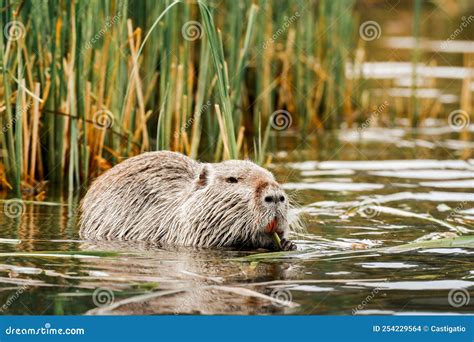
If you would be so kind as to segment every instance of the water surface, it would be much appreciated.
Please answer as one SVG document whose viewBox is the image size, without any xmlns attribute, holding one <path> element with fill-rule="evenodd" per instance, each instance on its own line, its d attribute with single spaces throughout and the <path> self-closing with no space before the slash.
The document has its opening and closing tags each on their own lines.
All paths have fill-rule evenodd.
<svg viewBox="0 0 474 342">
<path fill-rule="evenodd" d="M 431 241 L 473 234 L 474 210 L 474 160 L 461 157 L 470 151 L 470 142 L 458 140 L 458 133 L 437 126 L 429 128 L 437 132 L 413 131 L 405 128 L 387 129 L 346 130 L 303 140 L 290 135 L 281 139 L 270 168 L 299 206 L 297 213 L 305 220 L 306 232 L 293 236 L 300 250 L 295 253 L 276 255 L 254 251 L 222 250 L 199 250 L 188 248 L 165 248 L 143 243 L 93 243 L 79 240 L 75 211 L 77 199 L 51 195 L 46 200 L 60 205 L 25 204 L 23 216 L 10 218 L 3 213 L 0 219 L 0 298 L 4 314 L 409 314 L 417 313 L 454 314 L 474 313 L 474 248 L 437 246 L 430 248 L 398 250 L 387 248 L 417 241 Z"/>
</svg>

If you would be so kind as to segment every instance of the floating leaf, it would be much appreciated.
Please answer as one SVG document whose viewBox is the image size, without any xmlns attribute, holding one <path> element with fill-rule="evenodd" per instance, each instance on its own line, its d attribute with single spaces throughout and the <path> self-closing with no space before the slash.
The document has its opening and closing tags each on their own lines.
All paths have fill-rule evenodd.
<svg viewBox="0 0 474 342">
<path fill-rule="evenodd" d="M 474 235 L 470 235 L 451 238 L 447 238 L 428 241 L 414 242 L 391 247 L 371 248 L 363 250 L 353 251 L 349 250 L 326 253 L 316 252 L 314 250 L 300 251 L 259 253 L 239 258 L 232 259 L 238 261 L 256 262 L 257 261 L 277 261 L 283 259 L 310 259 L 330 257 L 341 255 L 349 255 L 348 258 L 365 257 L 372 255 L 379 255 L 373 253 L 399 253 L 411 251 L 419 249 L 442 248 L 474 248 Z"/>
<path fill-rule="evenodd" d="M 464 236 L 451 238 L 447 238 L 428 241 L 417 242 L 413 242 L 397 246 L 385 248 L 381 249 L 382 252 L 389 253 L 397 253 L 415 250 L 418 249 L 441 248 L 474 248 L 474 235 L 470 235 L 468 236 Z"/>
</svg>

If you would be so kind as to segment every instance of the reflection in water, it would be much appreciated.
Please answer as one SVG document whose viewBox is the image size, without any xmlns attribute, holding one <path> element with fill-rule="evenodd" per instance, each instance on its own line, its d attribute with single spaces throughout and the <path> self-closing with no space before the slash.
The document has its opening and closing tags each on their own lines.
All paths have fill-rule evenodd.
<svg viewBox="0 0 474 342">
<path fill-rule="evenodd" d="M 100 270 L 100 277 L 97 277 L 95 286 L 114 289 L 119 297 L 112 307 L 95 308 L 87 313 L 94 314 L 151 314 L 155 313 L 174 314 L 234 314 L 283 313 L 292 304 L 275 302 L 274 298 L 265 296 L 265 291 L 259 292 L 254 290 L 259 286 L 251 286 L 247 283 L 286 278 L 288 267 L 280 264 L 267 264 L 256 267 L 230 260 L 244 254 L 240 252 L 230 251 L 201 250 L 192 248 L 159 248 L 151 244 L 115 243 L 102 243 L 98 244 L 84 243 L 80 245 L 81 250 L 93 250 L 120 252 L 121 257 L 112 259 L 98 258 L 87 260 L 87 268 Z M 147 288 L 152 291 L 143 294 L 141 290 L 122 299 L 121 291 L 127 291 L 131 284 L 136 284 L 137 288 Z"/>
</svg>

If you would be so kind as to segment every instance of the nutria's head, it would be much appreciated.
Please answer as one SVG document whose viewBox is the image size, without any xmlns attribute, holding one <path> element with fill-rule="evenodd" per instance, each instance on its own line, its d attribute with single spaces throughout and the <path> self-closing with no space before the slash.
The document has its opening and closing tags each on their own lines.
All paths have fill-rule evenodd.
<svg viewBox="0 0 474 342">
<path fill-rule="evenodd" d="M 195 227 L 199 227 L 201 222 L 205 221 L 211 232 L 201 232 L 202 238 L 210 240 L 204 243 L 209 246 L 239 246 L 268 247 L 273 246 L 272 236 L 275 231 L 280 237 L 284 237 L 289 228 L 288 223 L 288 213 L 289 205 L 287 196 L 270 172 L 249 161 L 231 160 L 215 164 L 203 164 L 198 178 L 194 184 L 194 195 L 191 199 L 190 207 L 193 207 L 188 216 Z"/>
</svg>

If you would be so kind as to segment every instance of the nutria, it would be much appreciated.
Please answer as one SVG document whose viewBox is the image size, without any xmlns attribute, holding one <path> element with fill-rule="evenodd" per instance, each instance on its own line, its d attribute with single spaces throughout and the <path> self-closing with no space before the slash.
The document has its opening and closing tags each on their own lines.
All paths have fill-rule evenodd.
<svg viewBox="0 0 474 342">
<path fill-rule="evenodd" d="M 270 172 L 249 161 L 230 160 L 219 163 L 201 163 L 179 153 L 164 151 L 144 153 L 121 162 L 94 181 L 81 203 L 80 236 L 87 239 L 132 240 L 144 240 L 170 245 L 204 247 L 277 248 L 272 237 L 277 233 L 281 240 L 281 248 L 285 250 L 294 250 L 297 246 L 285 237 L 289 230 L 288 217 L 289 202 L 287 196 Z"/>
</svg>

